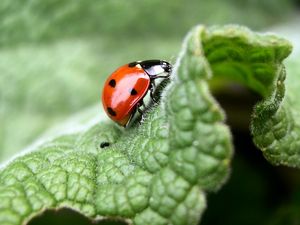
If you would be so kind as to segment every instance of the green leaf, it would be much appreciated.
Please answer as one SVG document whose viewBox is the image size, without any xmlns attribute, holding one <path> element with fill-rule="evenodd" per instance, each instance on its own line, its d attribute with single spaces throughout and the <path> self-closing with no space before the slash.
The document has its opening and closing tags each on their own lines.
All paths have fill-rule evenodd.
<svg viewBox="0 0 300 225">
<path fill-rule="evenodd" d="M 299 70 L 296 70 L 296 66 L 291 66 L 287 82 L 287 92 L 285 96 L 285 85 L 286 71 L 282 62 L 290 53 L 292 48 L 289 42 L 271 35 L 268 38 L 244 31 L 243 34 L 237 35 L 240 30 L 228 29 L 225 35 L 230 36 L 235 40 L 239 35 L 239 39 L 234 42 L 226 43 L 218 37 L 214 37 L 215 41 L 211 45 L 204 42 L 205 53 L 214 73 L 215 78 L 222 74 L 222 79 L 226 78 L 243 84 L 260 94 L 264 99 L 255 106 L 251 122 L 251 130 L 255 144 L 261 149 L 265 157 L 272 163 L 278 165 L 280 164 L 295 167 L 300 167 L 299 152 L 300 129 L 297 121 L 299 117 L 300 104 L 298 95 L 299 75 Z M 255 47 L 250 47 L 248 43 L 256 45 Z M 218 46 L 223 48 L 216 50 Z M 212 40 L 208 35 L 210 42 Z"/>
<path fill-rule="evenodd" d="M 255 143 L 262 151 L 267 159 L 272 163 L 276 165 L 285 165 L 293 167 L 300 167 L 300 151 L 299 153 L 300 145 L 300 123 L 299 119 L 300 114 L 299 77 L 300 75 L 298 67 L 298 57 L 297 60 L 290 60 L 286 69 L 280 64 L 278 69 L 276 79 L 273 84 L 273 89 L 264 100 L 255 106 L 252 125 L 252 131 Z M 288 75 L 286 78 L 286 72 L 287 71 Z"/>
<path fill-rule="evenodd" d="M 218 190 L 227 179 L 232 155 L 231 135 L 228 128 L 224 123 L 225 115 L 209 91 L 208 81 L 214 75 L 215 79 L 234 78 L 266 97 L 274 92 L 274 83 L 281 79 L 282 61 L 290 52 L 291 48 L 288 42 L 271 35 L 260 35 L 238 26 L 207 28 L 200 26 L 192 30 L 187 37 L 174 69 L 170 83 L 163 91 L 160 104 L 148 110 L 145 121 L 139 126 L 136 120 L 129 129 L 124 130 L 109 122 L 102 122 L 84 130 L 71 134 L 60 136 L 18 157 L 4 166 L 0 174 L 0 223 L 4 225 L 15 225 L 24 223 L 33 216 L 48 208 L 70 207 L 91 218 L 114 217 L 123 218 L 135 224 L 197 224 L 206 206 L 205 192 Z M 109 147 L 100 149 L 100 144 L 105 141 L 110 143 Z"/>
</svg>

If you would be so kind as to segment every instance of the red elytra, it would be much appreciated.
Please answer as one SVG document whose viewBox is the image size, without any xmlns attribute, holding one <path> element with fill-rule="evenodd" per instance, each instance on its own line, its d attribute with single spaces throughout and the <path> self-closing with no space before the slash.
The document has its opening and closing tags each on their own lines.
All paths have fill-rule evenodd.
<svg viewBox="0 0 300 225">
<path fill-rule="evenodd" d="M 102 103 L 105 111 L 110 118 L 117 123 L 122 126 L 126 127 L 132 117 L 137 110 L 140 112 L 139 108 L 143 103 L 143 99 L 150 89 L 150 94 L 153 99 L 153 83 L 156 78 L 165 78 L 169 77 L 171 70 L 171 66 L 168 62 L 160 60 L 148 60 L 144 61 L 140 61 L 134 62 L 124 65 L 119 68 L 109 76 L 104 85 L 102 96 Z M 164 73 L 168 74 L 164 76 L 159 76 Z"/>
</svg>

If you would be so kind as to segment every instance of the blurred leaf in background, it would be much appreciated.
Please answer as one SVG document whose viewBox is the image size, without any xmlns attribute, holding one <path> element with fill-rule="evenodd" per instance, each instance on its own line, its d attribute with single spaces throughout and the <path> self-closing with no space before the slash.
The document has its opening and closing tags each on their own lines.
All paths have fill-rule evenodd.
<svg viewBox="0 0 300 225">
<path fill-rule="evenodd" d="M 61 1 L 57 0 L 52 0 L 40 1 L 36 0 L 24 1 L 18 1 L 2 0 L 0 7 L 0 31 L 1 35 L 0 40 L 1 46 L 14 45 L 18 43 L 37 42 L 45 42 L 58 39 L 90 36 L 94 35 L 99 36 L 105 35 L 116 40 L 121 39 L 127 39 L 127 42 L 131 42 L 129 38 L 150 38 L 148 36 L 162 38 L 181 38 L 188 31 L 190 27 L 199 23 L 210 24 L 218 24 L 237 23 L 255 28 L 263 28 L 269 25 L 287 20 L 293 9 L 292 1 L 282 0 L 273 1 L 269 0 L 246 0 L 242 1 L 236 0 L 230 0 L 226 1 L 216 0 L 205 1 L 193 0 L 186 1 L 182 0 L 163 1 L 157 0 L 143 0 L 145 1 L 133 0 L 126 1 L 116 0 L 99 1 L 91 0 L 80 0 L 76 1 L 66 0 Z"/>
</svg>

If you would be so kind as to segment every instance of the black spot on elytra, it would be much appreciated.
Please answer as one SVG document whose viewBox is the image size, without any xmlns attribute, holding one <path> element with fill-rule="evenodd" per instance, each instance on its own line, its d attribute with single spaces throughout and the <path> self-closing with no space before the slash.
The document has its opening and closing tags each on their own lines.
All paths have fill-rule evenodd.
<svg viewBox="0 0 300 225">
<path fill-rule="evenodd" d="M 116 85 L 116 81 L 113 79 L 109 81 L 109 85 L 114 88 Z"/>
<path fill-rule="evenodd" d="M 128 64 L 128 67 L 135 67 L 137 64 L 137 62 L 132 62 Z"/>
<path fill-rule="evenodd" d="M 130 94 L 132 95 L 136 95 L 137 93 L 137 91 L 133 88 L 132 90 L 131 88 Z"/>
<path fill-rule="evenodd" d="M 110 107 L 107 107 L 107 109 L 108 113 L 112 116 L 116 116 L 116 112 Z"/>
<path fill-rule="evenodd" d="M 102 142 L 100 145 L 101 148 L 104 148 L 109 146 L 111 144 L 108 142 Z"/>
</svg>

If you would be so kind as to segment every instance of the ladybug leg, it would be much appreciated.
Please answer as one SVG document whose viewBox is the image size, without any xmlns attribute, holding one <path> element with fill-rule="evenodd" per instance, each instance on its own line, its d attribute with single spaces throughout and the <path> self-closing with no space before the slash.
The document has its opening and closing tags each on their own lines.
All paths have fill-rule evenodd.
<svg viewBox="0 0 300 225">
<path fill-rule="evenodd" d="M 158 104 L 158 102 L 155 98 L 154 96 L 155 86 L 154 80 L 153 80 L 150 85 L 150 97 L 154 103 Z"/>
<path fill-rule="evenodd" d="M 144 106 L 142 107 L 146 108 L 145 104 L 143 100 L 144 99 L 140 100 L 140 106 Z"/>
<path fill-rule="evenodd" d="M 151 85 L 153 86 L 154 89 L 156 87 L 155 80 L 156 79 L 152 79 L 151 81 Z"/>
<path fill-rule="evenodd" d="M 141 111 L 141 106 L 145 105 L 144 104 L 142 100 L 142 103 L 140 102 L 137 103 L 137 108 L 136 108 L 138 112 L 139 112 L 141 116 L 141 121 L 140 119 L 139 124 L 141 124 L 142 120 L 143 122 L 145 118 L 144 117 L 142 109 Z"/>
</svg>

